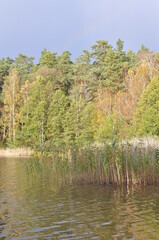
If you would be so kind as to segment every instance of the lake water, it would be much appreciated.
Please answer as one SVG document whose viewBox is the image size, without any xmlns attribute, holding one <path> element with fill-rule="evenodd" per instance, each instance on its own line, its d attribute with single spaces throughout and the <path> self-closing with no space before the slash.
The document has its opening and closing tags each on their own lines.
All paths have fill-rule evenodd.
<svg viewBox="0 0 159 240">
<path fill-rule="evenodd" d="M 30 170 L 28 160 L 6 159 L 0 158 L 0 239 L 91 239 L 143 239 L 159 239 L 159 187 L 148 187 L 142 190 L 138 188 L 129 190 L 123 189 L 117 189 L 112 187 L 92 185 L 65 186 L 55 181 L 55 177 L 51 175 L 51 170 L 46 163 L 46 168 L 43 174 Z"/>
</svg>

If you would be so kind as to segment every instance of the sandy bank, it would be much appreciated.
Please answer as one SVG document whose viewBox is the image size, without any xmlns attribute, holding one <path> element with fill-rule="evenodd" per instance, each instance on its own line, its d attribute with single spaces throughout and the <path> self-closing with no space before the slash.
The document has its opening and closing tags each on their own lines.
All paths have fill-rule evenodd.
<svg viewBox="0 0 159 240">
<path fill-rule="evenodd" d="M 31 149 L 27 148 L 16 148 L 12 149 L 6 148 L 8 149 L 0 149 L 0 157 L 28 157 L 32 155 L 33 155 L 33 151 Z"/>
</svg>

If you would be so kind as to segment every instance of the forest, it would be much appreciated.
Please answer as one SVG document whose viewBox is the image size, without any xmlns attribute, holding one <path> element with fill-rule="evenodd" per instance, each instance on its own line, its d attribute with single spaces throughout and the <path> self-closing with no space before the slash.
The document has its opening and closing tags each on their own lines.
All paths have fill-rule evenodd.
<svg viewBox="0 0 159 240">
<path fill-rule="evenodd" d="M 81 146 L 87 144 L 108 142 L 147 136 L 159 136 L 159 53 L 155 53 L 142 45 L 140 50 L 136 53 L 131 50 L 124 52 L 124 42 L 119 38 L 114 48 L 108 41 L 103 40 L 99 40 L 91 47 L 91 51 L 84 50 L 81 56 L 72 61 L 70 51 L 65 51 L 60 55 L 55 52 L 51 52 L 45 49 L 41 52 L 41 56 L 37 64 L 34 63 L 34 57 L 20 54 L 14 60 L 8 57 L 0 59 L 0 141 L 1 147 L 5 146 L 10 147 L 26 147 L 48 149 L 53 145 L 62 146 Z"/>
</svg>

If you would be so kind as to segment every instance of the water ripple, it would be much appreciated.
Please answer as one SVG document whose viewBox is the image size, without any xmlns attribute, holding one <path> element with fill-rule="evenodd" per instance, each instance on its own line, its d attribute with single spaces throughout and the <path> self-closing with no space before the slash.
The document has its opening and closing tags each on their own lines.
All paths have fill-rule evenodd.
<svg viewBox="0 0 159 240">
<path fill-rule="evenodd" d="M 87 186 L 57 186 L 54 181 L 48 182 L 48 175 L 40 176 L 35 173 L 28 175 L 25 163 L 14 159 L 0 159 L 0 239 L 72 239 L 127 239 L 131 240 L 140 239 L 159 239 L 159 230 L 158 226 L 159 220 L 159 189 L 154 187 L 138 190 L 133 189 L 128 192 L 124 189 L 116 189 L 111 187 Z"/>
</svg>

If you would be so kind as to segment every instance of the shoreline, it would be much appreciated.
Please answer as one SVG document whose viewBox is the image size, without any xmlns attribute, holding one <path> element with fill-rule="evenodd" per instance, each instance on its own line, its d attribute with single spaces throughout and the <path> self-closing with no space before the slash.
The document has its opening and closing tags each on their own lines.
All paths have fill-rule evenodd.
<svg viewBox="0 0 159 240">
<path fill-rule="evenodd" d="M 145 150 L 149 148 L 153 151 L 153 149 L 159 149 L 159 138 L 155 137 L 143 137 L 141 138 L 135 138 L 122 140 L 118 142 L 118 146 L 124 146 L 129 148 L 130 146 L 135 149 L 136 148 Z M 34 150 L 29 147 L 22 147 L 8 148 L 10 147 L 5 148 L 1 147 L 3 148 L 0 148 L 0 157 L 28 157 L 32 156 L 35 152 Z M 105 145 L 105 144 L 110 146 L 111 148 L 112 142 L 108 142 L 104 143 L 95 142 L 89 145 L 91 146 L 88 147 L 95 148 L 100 148 L 102 149 Z M 48 150 L 44 151 L 46 153 L 47 151 Z"/>
<path fill-rule="evenodd" d="M 12 148 L 14 149 L 9 148 L 3 149 L 4 148 L 0 149 L 0 157 L 20 157 L 18 158 L 23 157 L 28 157 L 32 156 L 34 152 L 29 148 Z"/>
</svg>

